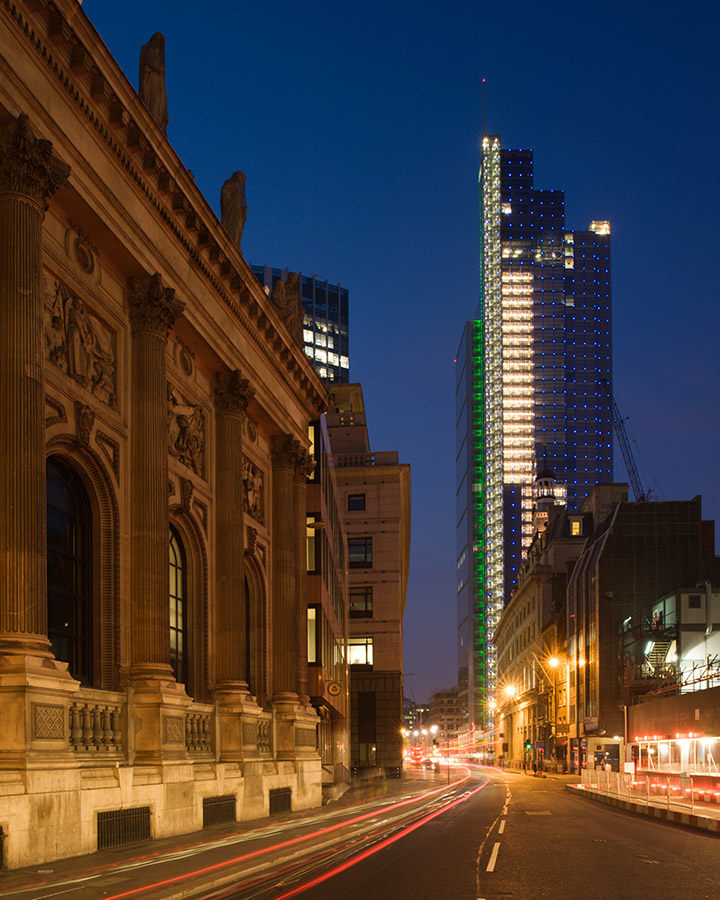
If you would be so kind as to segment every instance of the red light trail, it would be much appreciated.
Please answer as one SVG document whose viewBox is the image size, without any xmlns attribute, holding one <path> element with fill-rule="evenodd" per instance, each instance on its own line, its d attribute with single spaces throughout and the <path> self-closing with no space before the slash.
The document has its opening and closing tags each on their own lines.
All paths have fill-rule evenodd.
<svg viewBox="0 0 720 900">
<path fill-rule="evenodd" d="M 433 819 L 472 797 L 490 782 L 484 782 L 472 791 L 424 817 L 424 818 L 371 848 L 361 853 L 339 866 L 303 885 L 275 898 L 275 900 L 287 900 L 337 875 L 394 843 Z"/>
<path fill-rule="evenodd" d="M 138 895 L 143 892 L 177 883 L 181 881 L 222 869 L 243 862 L 334 832 L 346 827 L 386 813 L 386 812 L 419 802 L 435 795 L 447 791 L 447 785 L 411 798 L 384 806 L 375 811 L 366 813 L 313 832 L 264 848 L 197 870 L 107 897 L 106 900 L 117 900 Z M 431 818 L 467 798 L 470 794 L 430 815 Z M 453 784 L 461 784 L 471 776 L 468 769 L 465 776 Z"/>
</svg>

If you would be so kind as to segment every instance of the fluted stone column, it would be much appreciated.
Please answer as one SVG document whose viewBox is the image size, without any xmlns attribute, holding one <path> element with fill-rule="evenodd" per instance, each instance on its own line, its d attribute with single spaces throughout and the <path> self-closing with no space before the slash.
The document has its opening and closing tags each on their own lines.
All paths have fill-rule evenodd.
<svg viewBox="0 0 720 900">
<path fill-rule="evenodd" d="M 275 436 L 272 441 L 273 477 L 272 508 L 273 602 L 272 606 L 273 672 L 273 705 L 275 712 L 275 754 L 278 759 L 294 761 L 299 777 L 311 779 L 318 777 L 320 763 L 316 747 L 318 718 L 307 697 L 306 624 L 307 608 L 305 550 L 305 487 L 299 484 L 301 471 L 307 477 L 309 459 L 301 444 L 290 435 Z M 305 659 L 302 679 L 300 675 L 301 659 Z M 306 696 L 298 697 L 299 690 Z"/>
<path fill-rule="evenodd" d="M 296 534 L 298 548 L 296 558 L 297 567 L 296 572 L 297 615 L 298 619 L 296 646 L 297 670 L 297 689 L 301 702 L 307 706 L 311 706 L 308 694 L 307 624 L 307 587 L 308 583 L 307 568 L 306 533 L 307 511 L 306 506 L 307 480 L 314 467 L 314 462 L 306 450 L 300 447 L 296 457 L 294 489 L 295 496 Z"/>
<path fill-rule="evenodd" d="M 272 557 L 273 561 L 272 604 L 272 646 L 273 696 L 282 699 L 297 699 L 297 616 L 296 595 L 298 543 L 297 538 L 297 517 L 295 513 L 295 473 L 298 453 L 301 448 L 299 442 L 290 435 L 273 436 L 271 445 L 273 469 L 272 490 Z"/>
<path fill-rule="evenodd" d="M 244 582 L 244 501 L 242 434 L 245 412 L 254 392 L 238 370 L 216 373 L 215 400 L 216 424 L 216 531 L 215 647 L 216 679 L 215 695 L 218 705 L 219 758 L 224 762 L 243 761 L 243 722 L 250 720 L 256 721 L 260 711 L 249 692 L 246 677 L 247 661 L 245 657 L 247 627 Z M 255 733 L 254 723 L 250 732 Z"/>
<path fill-rule="evenodd" d="M 42 223 L 48 199 L 65 183 L 71 170 L 53 155 L 51 142 L 37 139 L 29 128 L 27 116 L 21 114 L 16 121 L 0 130 L 0 654 L 51 656 L 47 634 L 46 501 L 45 460 L 42 260 Z"/>
<path fill-rule="evenodd" d="M 132 334 L 132 412 L 131 445 L 132 451 L 131 578 L 132 630 L 132 670 L 135 677 L 168 680 L 173 679 L 169 657 L 169 536 L 168 485 L 167 388 L 165 354 L 169 331 L 185 307 L 172 289 L 164 287 L 160 274 L 149 277 L 134 277 L 129 280 L 128 293 Z"/>
<path fill-rule="evenodd" d="M 133 686 L 131 760 L 138 764 L 154 764 L 187 759 L 185 732 L 185 711 L 190 702 L 182 686 L 175 682 L 170 662 L 169 639 L 169 541 L 166 346 L 170 330 L 185 307 L 171 289 L 165 287 L 159 274 L 131 278 L 128 283 L 129 313 L 132 333 L 131 498 L 131 675 Z"/>
<path fill-rule="evenodd" d="M 246 631 L 244 592 L 244 534 L 242 430 L 246 407 L 255 393 L 238 370 L 217 373 L 215 392 L 216 424 L 216 619 L 215 643 L 216 690 L 247 690 L 245 657 Z"/>
</svg>

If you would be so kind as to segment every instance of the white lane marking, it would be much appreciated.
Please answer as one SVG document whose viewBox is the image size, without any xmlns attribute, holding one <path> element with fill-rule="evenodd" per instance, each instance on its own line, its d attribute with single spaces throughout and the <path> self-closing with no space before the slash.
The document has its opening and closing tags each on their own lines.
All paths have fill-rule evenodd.
<svg viewBox="0 0 720 900">
<path fill-rule="evenodd" d="M 492 853 L 486 869 L 487 872 L 493 872 L 494 870 L 500 846 L 500 842 L 495 842 Z"/>
<path fill-rule="evenodd" d="M 500 824 L 498 831 L 499 834 L 503 834 L 504 832 L 506 820 L 504 819 L 503 819 Z"/>
</svg>

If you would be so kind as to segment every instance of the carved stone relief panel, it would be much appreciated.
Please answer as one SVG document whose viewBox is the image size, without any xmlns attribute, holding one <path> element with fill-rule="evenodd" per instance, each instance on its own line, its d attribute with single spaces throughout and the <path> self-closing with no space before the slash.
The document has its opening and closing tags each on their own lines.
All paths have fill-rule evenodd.
<svg viewBox="0 0 720 900">
<path fill-rule="evenodd" d="M 175 386 L 167 384 L 167 412 L 169 453 L 198 475 L 204 478 L 205 462 L 205 417 L 200 404 L 193 404 L 184 399 Z"/>
<path fill-rule="evenodd" d="M 264 509 L 264 475 L 261 469 L 247 459 L 243 461 L 244 511 L 261 524 L 265 524 Z"/>
<path fill-rule="evenodd" d="M 76 400 L 75 405 L 76 431 L 78 439 L 81 443 L 87 444 L 89 443 L 95 419 L 95 415 L 91 407 Z"/>
<path fill-rule="evenodd" d="M 65 245 L 66 253 L 71 262 L 75 264 L 85 276 L 90 276 L 92 282 L 100 284 L 100 267 L 98 259 L 98 250 L 96 246 L 85 233 L 81 227 L 68 219 L 65 234 Z"/>
<path fill-rule="evenodd" d="M 32 703 L 33 719 L 33 740 L 65 740 L 65 707 L 56 705 Z"/>
<path fill-rule="evenodd" d="M 71 292 L 60 280 L 48 280 L 45 286 L 44 333 L 45 355 L 48 360 L 109 406 L 115 408 L 117 404 L 116 389 L 116 357 L 113 334 L 98 318 L 88 311 L 82 299 Z"/>
</svg>

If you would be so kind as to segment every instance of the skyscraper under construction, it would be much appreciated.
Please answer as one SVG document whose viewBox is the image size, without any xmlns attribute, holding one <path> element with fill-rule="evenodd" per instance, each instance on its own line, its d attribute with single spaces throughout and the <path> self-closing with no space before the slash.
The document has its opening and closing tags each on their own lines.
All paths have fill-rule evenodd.
<svg viewBox="0 0 720 900">
<path fill-rule="evenodd" d="M 576 509 L 594 484 L 612 479 L 610 226 L 606 221 L 593 221 L 587 231 L 566 231 L 563 191 L 534 188 L 532 150 L 502 150 L 499 136 L 484 136 L 479 184 L 481 233 L 480 298 L 475 314 L 465 325 L 456 361 L 457 587 L 459 680 L 466 700 L 469 726 L 480 733 L 492 727 L 496 680 L 493 633 L 532 535 L 533 489 L 538 476 L 554 475 L 558 501 Z"/>
</svg>

